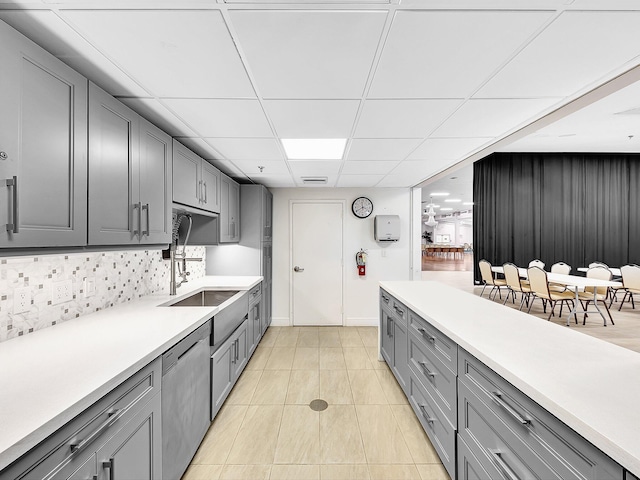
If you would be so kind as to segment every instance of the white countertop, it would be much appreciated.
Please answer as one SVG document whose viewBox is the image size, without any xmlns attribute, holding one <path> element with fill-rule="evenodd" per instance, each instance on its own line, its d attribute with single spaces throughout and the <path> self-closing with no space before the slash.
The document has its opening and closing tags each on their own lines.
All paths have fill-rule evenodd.
<svg viewBox="0 0 640 480">
<path fill-rule="evenodd" d="M 217 307 L 165 307 L 160 305 L 183 298 L 194 292 L 209 288 L 222 289 L 249 290 L 263 279 L 259 276 L 207 276 L 190 282 L 179 288 L 177 296 L 161 295 L 150 295 L 131 302 L 84 316 L 20 337 L 0 343 L 0 455 L 0 470 L 46 438 L 92 404 L 227 306 L 230 300 Z"/>
<path fill-rule="evenodd" d="M 390 281 L 380 283 L 381 287 L 396 297 L 417 314 L 428 319 L 434 326 L 616 461 L 636 475 L 640 475 L 640 410 L 637 406 L 640 395 L 640 354 L 581 333 L 577 329 L 555 324 L 460 290 L 435 282 Z"/>
</svg>

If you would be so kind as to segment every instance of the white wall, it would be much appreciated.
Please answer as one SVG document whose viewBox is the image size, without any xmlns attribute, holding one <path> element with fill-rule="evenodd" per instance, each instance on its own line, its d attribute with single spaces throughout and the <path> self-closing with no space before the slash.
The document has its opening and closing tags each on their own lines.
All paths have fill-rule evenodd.
<svg viewBox="0 0 640 480">
<path fill-rule="evenodd" d="M 273 325 L 290 325 L 290 275 L 291 271 L 290 258 L 290 229 L 289 206 L 290 200 L 343 200 L 345 204 L 343 239 L 345 273 L 344 296 L 344 325 L 378 325 L 378 296 L 380 280 L 410 280 L 412 267 L 410 242 L 411 220 L 411 189 L 389 188 L 364 189 L 360 188 L 299 188 L 293 189 L 273 188 L 273 245 Z M 401 236 L 398 242 L 381 245 L 374 241 L 373 233 L 374 215 L 393 214 L 401 216 Z M 358 196 L 366 196 L 371 199 L 374 205 L 373 215 L 366 219 L 358 219 L 351 213 L 351 204 Z M 355 254 L 361 247 L 368 251 L 367 273 L 365 277 L 358 277 L 355 261 Z"/>
</svg>

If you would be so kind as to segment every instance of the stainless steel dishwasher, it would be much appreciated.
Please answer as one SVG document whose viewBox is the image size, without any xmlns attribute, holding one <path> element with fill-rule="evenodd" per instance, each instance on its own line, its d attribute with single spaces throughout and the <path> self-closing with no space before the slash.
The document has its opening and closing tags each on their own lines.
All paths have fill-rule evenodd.
<svg viewBox="0 0 640 480">
<path fill-rule="evenodd" d="M 210 347 L 211 321 L 208 321 L 165 353 L 162 358 L 163 370 L 161 395 L 162 403 L 162 437 L 163 441 L 162 476 L 163 480 L 179 480 L 188 466 L 210 425 Z"/>
</svg>

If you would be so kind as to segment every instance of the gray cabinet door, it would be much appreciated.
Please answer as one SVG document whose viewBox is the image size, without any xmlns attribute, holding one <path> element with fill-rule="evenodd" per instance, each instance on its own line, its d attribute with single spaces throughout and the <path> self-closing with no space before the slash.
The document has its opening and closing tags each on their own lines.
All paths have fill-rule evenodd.
<svg viewBox="0 0 640 480">
<path fill-rule="evenodd" d="M 220 213 L 220 178 L 221 172 L 214 166 L 203 160 L 201 164 L 201 175 L 203 195 L 201 198 L 202 201 L 201 208 L 216 213 Z"/>
<path fill-rule="evenodd" d="M 273 201 L 273 197 L 270 191 L 264 187 L 263 187 L 263 241 L 272 241 L 272 221 Z"/>
<path fill-rule="evenodd" d="M 141 410 L 97 451 L 98 475 L 98 480 L 162 480 L 162 444 L 161 421 L 161 395 L 155 395 Z"/>
<path fill-rule="evenodd" d="M 239 184 L 227 176 L 221 173 L 220 178 L 220 208 L 219 223 L 219 243 L 230 243 L 239 241 Z"/>
<path fill-rule="evenodd" d="M 138 243 L 140 238 L 141 205 L 139 201 L 139 189 L 138 174 L 139 170 L 138 115 L 130 109 L 91 82 L 89 88 L 89 239 L 89 243 L 94 245 Z"/>
<path fill-rule="evenodd" d="M 233 336 L 236 345 L 235 348 L 235 358 L 232 362 L 232 382 L 234 383 L 240 375 L 247 362 L 248 356 L 248 339 L 247 330 L 248 321 L 244 321 L 242 325 L 237 329 Z"/>
<path fill-rule="evenodd" d="M 200 178 L 200 172 L 202 159 L 183 145 L 174 140 L 173 143 L 173 201 L 179 203 L 197 208 L 201 208 L 201 198 L 203 194 L 202 184 Z"/>
<path fill-rule="evenodd" d="M 405 394 L 408 392 L 409 373 L 408 352 L 408 341 L 407 326 L 398 321 L 393 321 L 393 364 L 392 368 L 395 375 Z"/>
<path fill-rule="evenodd" d="M 140 140 L 140 196 L 142 225 L 141 230 L 141 242 L 149 244 L 171 243 L 171 194 L 172 142 L 171 137 L 141 117 L 139 130 Z"/>
<path fill-rule="evenodd" d="M 393 336 L 393 319 L 389 313 L 382 307 L 380 311 L 381 319 L 381 353 L 388 365 L 393 367 L 393 361 L 394 357 L 393 352 L 394 347 Z"/>
<path fill-rule="evenodd" d="M 0 22 L 0 57 L 2 61 L 2 87 L 0 91 L 0 103 L 2 110 L 0 117 L 0 174 L 0 247 L 73 246 L 86 245 L 87 192 L 87 153 L 86 136 L 87 80 L 54 57 L 7 25 Z"/>
<path fill-rule="evenodd" d="M 212 397 L 211 402 L 212 406 L 211 419 L 213 419 L 219 410 L 230 392 L 233 385 L 232 378 L 232 371 L 231 367 L 233 358 L 235 358 L 235 339 L 233 336 L 226 340 L 222 345 L 213 355 L 211 359 L 212 387 Z"/>
</svg>

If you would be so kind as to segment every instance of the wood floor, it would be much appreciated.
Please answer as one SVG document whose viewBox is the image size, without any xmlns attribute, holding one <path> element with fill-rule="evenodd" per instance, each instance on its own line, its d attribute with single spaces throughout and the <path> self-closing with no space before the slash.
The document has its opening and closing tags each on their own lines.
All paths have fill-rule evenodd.
<svg viewBox="0 0 640 480">
<path fill-rule="evenodd" d="M 422 255 L 422 271 L 469 271 L 473 270 L 473 254 L 471 253 L 464 254 L 462 259 L 453 257 L 452 255 Z"/>
</svg>

